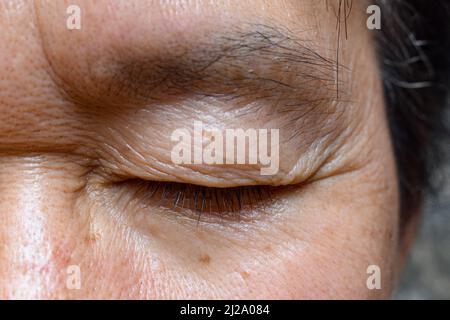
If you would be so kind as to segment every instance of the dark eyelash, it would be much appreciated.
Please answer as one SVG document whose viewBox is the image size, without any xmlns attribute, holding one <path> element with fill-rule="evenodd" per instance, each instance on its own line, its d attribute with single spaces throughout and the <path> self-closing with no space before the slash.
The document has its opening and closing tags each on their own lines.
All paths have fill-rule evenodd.
<svg viewBox="0 0 450 320">
<path fill-rule="evenodd" d="M 151 202 L 160 207 L 173 210 L 186 210 L 197 215 L 198 220 L 204 214 L 219 216 L 223 218 L 243 219 L 251 217 L 255 210 L 260 210 L 269 205 L 273 199 L 273 191 L 274 187 L 266 186 L 246 186 L 230 188 L 219 188 L 207 187 L 189 184 L 162 182 L 145 182 L 141 181 L 138 194 L 142 195 L 147 202 Z"/>
</svg>

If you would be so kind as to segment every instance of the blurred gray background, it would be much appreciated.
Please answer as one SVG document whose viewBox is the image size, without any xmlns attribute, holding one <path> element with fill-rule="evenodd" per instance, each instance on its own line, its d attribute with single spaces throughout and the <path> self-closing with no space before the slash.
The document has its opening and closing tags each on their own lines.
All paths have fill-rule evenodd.
<svg viewBox="0 0 450 320">
<path fill-rule="evenodd" d="M 429 199 L 422 220 L 422 224 L 415 244 L 410 255 L 401 281 L 394 298 L 399 299 L 450 299 L 450 180 L 446 184 L 437 198 Z M 450 177 L 450 165 L 441 173 L 447 177 Z"/>
</svg>

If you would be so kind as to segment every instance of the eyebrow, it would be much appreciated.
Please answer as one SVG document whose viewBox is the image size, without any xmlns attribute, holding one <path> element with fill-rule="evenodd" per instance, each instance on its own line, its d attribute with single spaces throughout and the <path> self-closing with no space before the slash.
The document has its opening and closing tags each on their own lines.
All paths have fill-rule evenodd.
<svg viewBox="0 0 450 320">
<path fill-rule="evenodd" d="M 108 88 L 109 94 L 124 94 L 137 99 L 163 99 L 174 95 L 189 94 L 230 99 L 237 98 L 259 99 L 277 96 L 291 97 L 293 104 L 297 100 L 327 100 L 336 98 L 336 77 L 337 63 L 332 59 L 324 57 L 312 48 L 313 41 L 298 38 L 290 31 L 284 28 L 258 24 L 252 24 L 212 36 L 205 40 L 194 43 L 177 43 L 163 54 L 159 53 L 124 58 L 119 56 L 111 64 Z"/>
</svg>

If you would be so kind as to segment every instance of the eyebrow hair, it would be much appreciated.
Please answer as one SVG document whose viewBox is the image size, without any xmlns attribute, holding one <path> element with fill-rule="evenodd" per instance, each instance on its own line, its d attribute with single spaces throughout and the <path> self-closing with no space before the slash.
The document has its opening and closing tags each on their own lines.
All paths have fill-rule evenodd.
<svg viewBox="0 0 450 320">
<path fill-rule="evenodd" d="M 273 96 L 291 96 L 293 101 L 300 98 L 304 100 L 326 100 L 336 98 L 336 77 L 337 63 L 332 59 L 326 58 L 310 47 L 311 41 L 296 38 L 291 31 L 284 28 L 258 24 L 253 24 L 236 29 L 232 29 L 222 34 L 216 34 L 206 40 L 195 43 L 179 43 L 170 48 L 170 52 L 128 57 L 117 57 L 110 66 L 112 75 L 109 79 L 108 93 L 114 95 L 125 94 L 140 99 L 160 99 L 171 95 L 190 94 L 227 98 L 267 98 Z"/>
</svg>

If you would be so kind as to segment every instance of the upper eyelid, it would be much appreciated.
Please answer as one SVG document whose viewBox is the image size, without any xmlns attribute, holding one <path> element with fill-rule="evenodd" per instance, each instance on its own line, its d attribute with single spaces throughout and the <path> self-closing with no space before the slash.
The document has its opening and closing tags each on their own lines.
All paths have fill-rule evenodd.
<svg viewBox="0 0 450 320">
<path fill-rule="evenodd" d="M 319 128 L 322 119 L 327 118 L 326 112 L 334 113 L 329 102 L 336 98 L 334 87 L 336 64 L 333 60 L 327 59 L 305 45 L 308 42 L 297 39 L 287 31 L 282 31 L 268 26 L 256 25 L 243 30 L 234 30 L 224 35 L 218 35 L 198 48 L 189 48 L 179 55 L 168 52 L 166 57 L 154 52 L 154 56 L 130 56 L 126 58 L 119 56 L 112 62 L 110 77 L 104 79 L 111 94 L 124 94 L 126 99 L 131 99 L 130 103 L 117 106 L 121 110 L 113 110 L 117 114 L 131 108 L 142 108 L 138 105 L 133 105 L 132 99 L 136 98 L 146 105 L 144 109 L 155 114 L 150 101 L 154 98 L 183 100 L 183 93 L 211 96 L 215 89 L 218 94 L 225 92 L 226 99 L 233 95 L 241 97 L 247 94 L 246 98 L 250 100 L 261 99 L 272 102 L 271 98 L 275 97 L 276 111 L 284 112 L 284 119 L 290 120 L 279 124 L 288 129 L 299 118 L 308 118 L 311 125 L 310 131 L 317 131 L 319 136 L 321 132 Z M 132 176 L 150 180 L 171 181 L 179 181 L 177 177 L 173 177 L 163 172 L 150 173 L 145 169 L 129 160 L 132 155 L 122 154 L 135 168 L 132 174 L 124 174 L 125 178 Z M 200 175 L 196 183 L 204 185 L 210 182 L 208 176 Z M 249 69 L 248 62 L 261 65 L 261 69 L 253 73 Z M 245 185 L 256 184 L 255 177 L 246 180 Z M 169 107 L 177 108 L 173 102 Z M 156 166 L 153 171 L 162 170 Z M 235 185 L 244 185 L 241 181 Z M 103 107 L 99 104 L 95 109 Z M 145 145 L 140 147 L 144 150 Z"/>
</svg>

